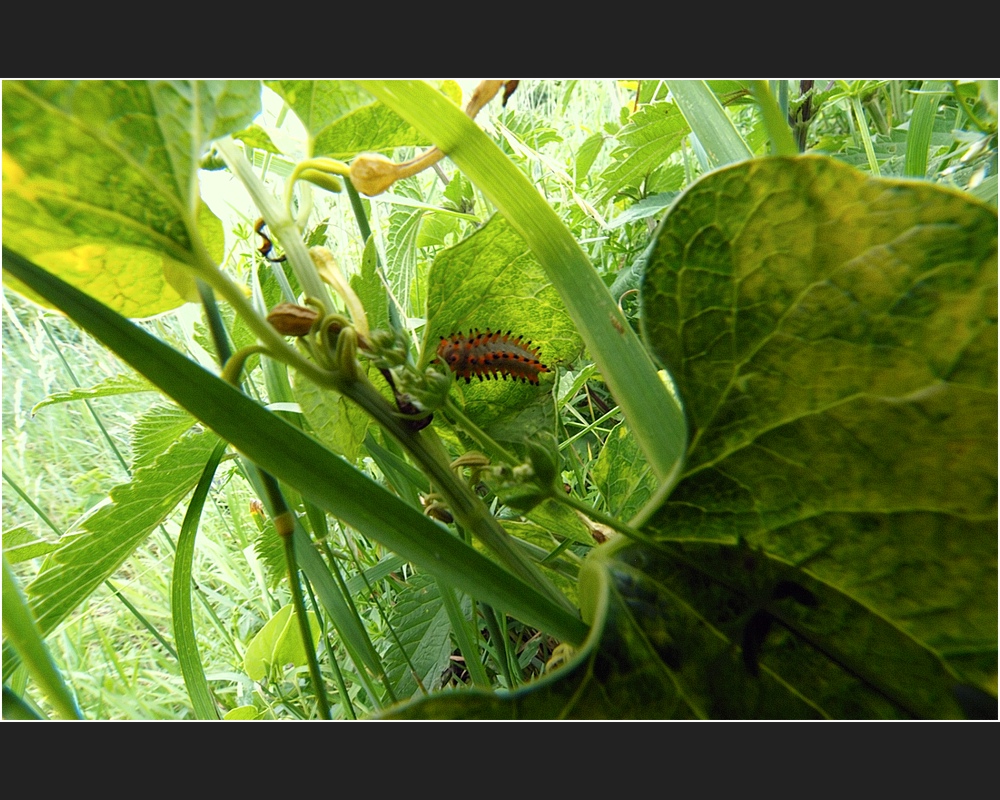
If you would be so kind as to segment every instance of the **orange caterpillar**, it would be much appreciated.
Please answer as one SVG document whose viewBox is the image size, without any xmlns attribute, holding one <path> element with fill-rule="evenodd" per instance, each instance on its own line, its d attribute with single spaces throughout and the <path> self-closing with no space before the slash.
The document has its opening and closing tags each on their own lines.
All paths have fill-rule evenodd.
<svg viewBox="0 0 1000 800">
<path fill-rule="evenodd" d="M 460 331 L 447 337 L 442 337 L 437 350 L 438 355 L 458 377 L 469 383 L 472 377 L 489 380 L 493 377 L 525 381 L 538 386 L 540 373 L 551 371 L 540 361 L 538 348 L 532 348 L 530 340 L 524 341 L 522 336 L 513 337 L 512 332 L 481 332 L 477 329 L 466 336 Z"/>
</svg>

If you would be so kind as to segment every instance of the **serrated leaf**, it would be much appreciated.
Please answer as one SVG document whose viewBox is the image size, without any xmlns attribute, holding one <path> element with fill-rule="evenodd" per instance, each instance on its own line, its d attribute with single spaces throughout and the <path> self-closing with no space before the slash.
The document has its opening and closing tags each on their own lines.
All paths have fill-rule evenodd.
<svg viewBox="0 0 1000 800">
<path fill-rule="evenodd" d="M 414 302 L 411 297 L 417 271 L 417 257 L 416 242 L 424 212 L 423 209 L 398 205 L 393 205 L 387 224 L 384 274 L 389 282 L 392 294 L 404 309 Z M 396 184 L 395 188 L 398 195 L 410 195 L 415 197 L 419 194 L 407 184 Z"/>
<path fill-rule="evenodd" d="M 351 276 L 350 283 L 351 287 L 362 301 L 371 330 L 389 330 L 389 321 L 388 298 L 386 288 L 379 276 L 377 263 L 378 258 L 373 237 L 369 237 L 364 249 L 360 272 Z"/>
<path fill-rule="evenodd" d="M 646 176 L 666 161 L 671 154 L 680 148 L 683 138 L 690 133 L 690 129 L 674 103 L 657 103 L 642 108 L 632 116 L 627 125 L 617 132 L 616 138 L 620 144 L 611 152 L 612 163 L 600 174 L 600 202 L 604 202 L 624 189 L 638 187 Z"/>
<path fill-rule="evenodd" d="M 397 600 L 391 610 L 389 621 L 398 638 L 400 647 L 391 647 L 384 657 L 386 670 L 397 697 L 406 698 L 420 691 L 413 674 L 414 669 L 428 693 L 439 688 L 442 674 L 449 664 L 449 658 L 454 648 L 451 638 L 451 626 L 435 579 L 425 574 L 415 574 L 407 580 L 405 586 L 398 591 Z M 467 616 L 469 612 L 468 598 L 463 598 L 463 608 Z"/>
<path fill-rule="evenodd" d="M 288 574 L 288 568 L 284 545 L 283 541 L 274 526 L 272 519 L 267 518 L 253 542 L 254 553 L 265 568 L 268 586 L 272 590 L 276 589 Z"/>
<path fill-rule="evenodd" d="M 132 467 L 133 471 L 151 464 L 164 453 L 185 433 L 196 423 L 194 417 L 174 404 L 158 402 L 142 413 L 135 421 L 129 431 L 132 444 Z"/>
<path fill-rule="evenodd" d="M 651 527 L 660 537 L 734 540 L 737 535 L 859 602 L 942 657 L 960 676 L 988 691 L 996 692 L 997 602 L 997 212 L 961 194 L 924 183 L 873 179 L 829 158 L 801 157 L 753 161 L 715 172 L 690 188 L 661 223 L 643 286 L 643 316 L 646 339 L 673 374 L 685 402 L 692 433 L 687 470 Z"/>
<path fill-rule="evenodd" d="M 26 526 L 18 526 L 9 530 L 4 531 L 2 537 L 2 547 L 4 556 L 9 564 L 19 563 L 43 556 L 59 548 L 60 544 L 56 542 L 51 542 L 38 538 L 28 530 Z"/>
<path fill-rule="evenodd" d="M 427 314 L 428 324 L 420 360 L 423 365 L 433 359 L 440 339 L 460 331 L 467 333 L 473 328 L 510 331 L 532 341 L 532 346 L 539 347 L 542 361 L 550 367 L 569 364 L 580 354 L 582 342 L 555 289 L 547 280 L 542 269 L 526 244 L 503 217 L 496 216 L 458 245 L 439 254 L 434 261 L 429 278 Z M 518 382 L 506 381 L 485 381 L 459 387 L 466 402 L 466 412 L 475 422 L 484 423 L 522 408 L 541 395 L 543 389 Z"/>
<path fill-rule="evenodd" d="M 199 227 L 215 230 L 208 217 L 199 214 L 196 175 L 204 146 L 210 141 L 247 124 L 260 109 L 259 83 L 252 81 L 7 81 L 3 90 L 3 206 L 4 246 L 26 256 L 129 317 L 148 316 L 168 310 L 196 297 L 191 267 L 205 267 L 200 254 Z M 216 252 L 212 233 L 207 244 Z"/>
<path fill-rule="evenodd" d="M 219 438 L 212 432 L 204 432 L 183 438 L 151 466 L 136 471 L 132 480 L 111 490 L 112 504 L 101 508 L 84 522 L 82 532 L 64 537 L 61 548 L 50 556 L 41 572 L 27 587 L 27 595 L 33 600 L 32 609 L 43 635 L 49 632 L 121 565 L 156 525 L 160 524 L 195 485 Z"/>
<path fill-rule="evenodd" d="M 85 388 L 75 388 L 69 391 L 53 393 L 36 404 L 31 411 L 32 417 L 45 406 L 80 400 L 122 395 L 150 391 L 157 391 L 155 387 L 140 375 L 132 372 L 125 372 L 107 378 L 91 387 Z"/>
</svg>

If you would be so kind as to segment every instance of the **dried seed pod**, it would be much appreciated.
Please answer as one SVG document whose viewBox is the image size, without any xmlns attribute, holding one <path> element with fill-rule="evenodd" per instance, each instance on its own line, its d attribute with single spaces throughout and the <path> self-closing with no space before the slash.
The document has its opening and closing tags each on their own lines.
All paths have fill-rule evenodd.
<svg viewBox="0 0 1000 800">
<path fill-rule="evenodd" d="M 318 316 L 318 312 L 312 308 L 289 303 L 281 303 L 273 308 L 267 317 L 267 321 L 280 333 L 284 335 L 301 337 L 309 334 Z"/>
</svg>

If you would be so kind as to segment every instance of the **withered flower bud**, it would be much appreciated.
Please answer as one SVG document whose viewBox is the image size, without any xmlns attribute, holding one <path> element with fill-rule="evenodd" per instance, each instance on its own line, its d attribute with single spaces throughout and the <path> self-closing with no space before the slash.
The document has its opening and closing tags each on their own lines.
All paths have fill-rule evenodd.
<svg viewBox="0 0 1000 800">
<path fill-rule="evenodd" d="M 375 196 L 385 191 L 398 179 L 400 170 L 399 165 L 382 155 L 375 153 L 362 153 L 355 158 L 350 167 L 350 179 L 357 190 L 367 196 Z"/>
<path fill-rule="evenodd" d="M 284 335 L 301 337 L 309 334 L 319 314 L 315 309 L 290 303 L 281 303 L 273 308 L 267 317 L 267 321 L 280 333 Z"/>
</svg>

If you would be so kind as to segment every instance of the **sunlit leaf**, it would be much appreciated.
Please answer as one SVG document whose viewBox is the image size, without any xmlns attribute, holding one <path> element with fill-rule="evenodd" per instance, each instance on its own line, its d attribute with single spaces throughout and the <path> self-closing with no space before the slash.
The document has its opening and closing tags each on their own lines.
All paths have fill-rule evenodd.
<svg viewBox="0 0 1000 800">
<path fill-rule="evenodd" d="M 404 146 L 426 146 L 430 143 L 428 139 L 352 81 L 275 80 L 266 82 L 267 86 L 279 94 L 297 115 L 313 139 L 312 155 L 346 159 L 364 151 L 381 151 Z M 440 89 L 456 103 L 461 102 L 461 89 L 452 81 L 445 81 Z"/>
<path fill-rule="evenodd" d="M 439 254 L 433 264 L 429 278 L 428 325 L 420 361 L 425 364 L 434 357 L 440 338 L 459 332 L 468 333 L 471 329 L 513 331 L 515 336 L 522 336 L 540 349 L 541 360 L 551 368 L 569 364 L 580 354 L 581 341 L 556 291 L 547 280 L 539 264 L 523 240 L 502 217 L 496 216 L 474 234 L 456 246 Z M 491 420 L 524 406 L 541 393 L 540 387 L 509 381 L 476 382 L 458 387 L 465 399 L 467 413 L 478 422 Z"/>
<path fill-rule="evenodd" d="M 221 258 L 221 225 L 199 201 L 196 177 L 200 158 L 208 142 L 247 125 L 261 107 L 258 81 L 7 81 L 3 89 L 3 218 L 5 247 L 21 253 L 131 318 L 156 314 L 196 298 L 192 267 L 206 268 L 202 247 L 214 258 Z"/>
<path fill-rule="evenodd" d="M 276 613 L 253 638 L 247 648 L 244 658 L 244 669 L 252 680 L 259 681 L 288 665 L 303 666 L 307 664 L 306 652 L 293 604 L 287 604 Z M 313 637 L 312 647 L 318 643 L 321 629 L 319 622 L 314 612 L 308 611 L 307 616 Z"/>
</svg>

